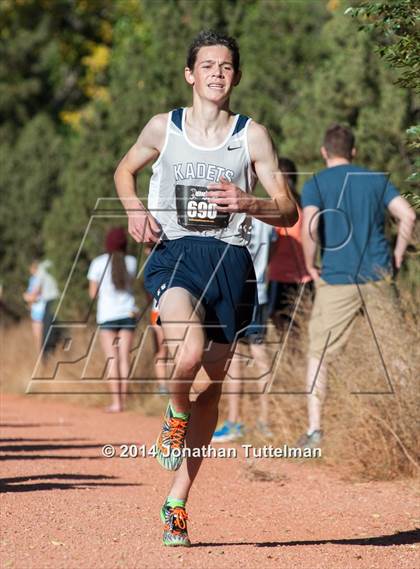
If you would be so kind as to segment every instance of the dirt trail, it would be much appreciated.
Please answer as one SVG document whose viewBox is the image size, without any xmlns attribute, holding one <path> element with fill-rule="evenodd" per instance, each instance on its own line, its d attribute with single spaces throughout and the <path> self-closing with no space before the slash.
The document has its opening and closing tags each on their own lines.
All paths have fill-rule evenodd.
<svg viewBox="0 0 420 569">
<path fill-rule="evenodd" d="M 260 459 L 251 471 L 240 447 L 237 459 L 207 459 L 189 501 L 191 549 L 165 548 L 160 544 L 161 528 L 158 512 L 171 478 L 152 458 L 103 458 L 100 448 L 107 443 L 118 445 L 128 443 L 151 445 L 161 420 L 132 413 L 110 416 L 97 409 L 81 408 L 63 403 L 39 401 L 31 397 L 3 396 L 1 412 L 1 459 L 3 478 L 1 505 L 1 568 L 25 569 L 163 568 L 172 560 L 175 567 L 196 568 L 268 567 L 299 568 L 415 569 L 420 567 L 420 543 L 414 528 L 420 525 L 419 494 L 412 481 L 385 483 L 344 483 L 332 470 L 308 460 L 303 463 L 286 462 L 282 459 Z"/>
</svg>

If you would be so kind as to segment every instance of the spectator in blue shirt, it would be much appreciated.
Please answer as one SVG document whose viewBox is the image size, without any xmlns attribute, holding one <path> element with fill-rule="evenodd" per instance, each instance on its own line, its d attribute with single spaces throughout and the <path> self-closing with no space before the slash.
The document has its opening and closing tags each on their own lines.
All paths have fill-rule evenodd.
<svg viewBox="0 0 420 569">
<path fill-rule="evenodd" d="M 395 310 L 389 278 L 394 268 L 399 269 L 412 233 L 416 217 L 414 211 L 389 180 L 385 173 L 371 171 L 351 163 L 356 154 L 354 135 L 349 128 L 335 124 L 326 131 L 321 153 L 327 167 L 306 182 L 302 191 L 303 223 L 302 240 L 306 266 L 315 283 L 316 295 L 309 325 L 309 347 L 307 377 L 309 426 L 307 431 L 297 443 L 304 448 L 318 446 L 322 439 L 321 422 L 321 413 L 326 391 L 327 375 L 327 362 L 346 343 L 356 319 L 362 308 L 367 311 L 375 332 L 380 334 L 381 324 Z M 398 221 L 398 235 L 393 253 L 384 231 L 386 210 Z M 321 250 L 321 269 L 316 266 L 318 243 Z"/>
</svg>

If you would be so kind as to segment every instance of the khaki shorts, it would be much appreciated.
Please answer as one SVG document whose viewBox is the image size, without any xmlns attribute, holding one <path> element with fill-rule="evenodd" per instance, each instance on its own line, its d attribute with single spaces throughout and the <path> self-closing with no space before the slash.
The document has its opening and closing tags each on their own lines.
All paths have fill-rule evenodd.
<svg viewBox="0 0 420 569">
<path fill-rule="evenodd" d="M 309 325 L 309 356 L 319 359 L 327 357 L 344 347 L 348 340 L 353 326 L 360 314 L 368 318 L 372 330 L 379 347 L 381 344 L 381 331 L 383 327 L 384 320 L 396 315 L 398 311 L 395 292 L 390 282 L 384 280 L 358 285 L 331 285 L 320 279 L 315 282 L 316 294 Z"/>
</svg>

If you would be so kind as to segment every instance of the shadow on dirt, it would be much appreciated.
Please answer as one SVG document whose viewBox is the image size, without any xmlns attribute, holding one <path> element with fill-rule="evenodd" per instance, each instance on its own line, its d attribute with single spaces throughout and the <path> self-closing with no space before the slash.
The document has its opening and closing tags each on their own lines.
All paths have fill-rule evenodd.
<svg viewBox="0 0 420 569">
<path fill-rule="evenodd" d="M 265 547 L 296 546 L 305 546 L 330 544 L 341 545 L 380 546 L 378 547 L 401 545 L 408 545 L 420 543 L 420 528 L 415 528 L 417 529 L 400 532 L 393 534 L 372 537 L 356 538 L 348 538 L 317 540 L 286 541 L 272 542 L 237 542 L 215 543 L 195 543 L 192 547 L 215 547 L 252 545 L 263 548 Z"/>
<path fill-rule="evenodd" d="M 40 442 L 45 441 L 45 444 L 0 444 L 0 453 L 9 453 L 0 455 L 0 461 L 29 460 L 100 460 L 104 459 L 101 452 L 94 456 L 88 456 L 81 454 L 74 455 L 48 454 L 37 454 L 46 451 L 59 451 L 93 449 L 101 449 L 105 443 L 96 443 L 66 444 L 66 440 L 87 440 L 85 439 L 39 439 Z M 56 444 L 48 444 L 49 441 L 64 441 Z M 114 443 L 115 448 L 119 448 L 122 443 Z M 9 442 L 7 439 L 0 442 Z M 36 453 L 34 454 L 25 454 L 27 453 Z"/>
<path fill-rule="evenodd" d="M 113 482 L 119 478 L 114 476 L 67 473 L 56 473 L 30 476 L 23 476 L 11 478 L 6 478 L 0 481 L 0 493 L 21 492 L 28 492 L 52 490 L 91 489 L 97 487 L 112 487 L 143 486 L 139 483 L 127 483 Z M 51 480 L 51 482 L 44 482 L 44 480 Z"/>
<path fill-rule="evenodd" d="M 46 442 L 71 441 L 85 441 L 89 439 L 80 437 L 73 437 L 67 438 L 63 437 L 57 438 L 29 438 L 15 437 L 13 438 L 1 438 L 1 443 L 33 442 L 37 443 Z"/>
<path fill-rule="evenodd" d="M 44 427 L 64 427 L 73 426 L 69 423 L 61 422 L 58 422 L 54 423 L 4 423 L 0 424 L 0 428 L 23 428 Z"/>
<path fill-rule="evenodd" d="M 61 450 L 82 449 L 86 449 L 101 448 L 105 445 L 96 443 L 96 444 L 64 444 L 27 444 L 5 445 L 0 445 L 0 452 L 25 452 L 48 451 Z"/>
</svg>

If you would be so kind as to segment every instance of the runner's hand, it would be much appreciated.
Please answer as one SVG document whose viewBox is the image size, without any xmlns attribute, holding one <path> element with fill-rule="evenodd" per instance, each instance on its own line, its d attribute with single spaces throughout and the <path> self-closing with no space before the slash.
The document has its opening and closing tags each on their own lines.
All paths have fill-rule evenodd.
<svg viewBox="0 0 420 569">
<path fill-rule="evenodd" d="M 153 243 L 157 243 L 160 239 L 161 229 L 156 220 L 149 213 L 137 211 L 128 213 L 128 232 L 133 237 L 136 242 Z"/>
<path fill-rule="evenodd" d="M 234 184 L 221 177 L 219 182 L 209 184 L 207 194 L 208 198 L 208 202 L 216 204 L 216 209 L 221 212 L 233 213 L 248 212 L 250 209 L 250 205 L 253 201 L 253 197 L 243 191 Z"/>
</svg>

